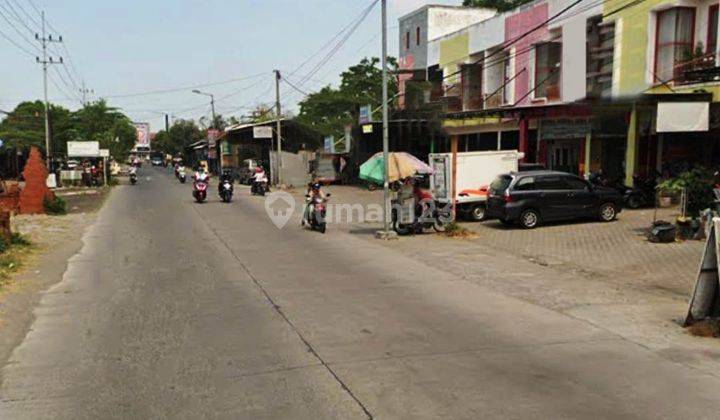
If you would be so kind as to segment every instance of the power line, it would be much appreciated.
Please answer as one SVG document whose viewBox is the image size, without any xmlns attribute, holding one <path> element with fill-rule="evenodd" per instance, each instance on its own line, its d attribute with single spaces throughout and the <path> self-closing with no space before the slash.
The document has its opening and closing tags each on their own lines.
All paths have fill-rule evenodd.
<svg viewBox="0 0 720 420">
<path fill-rule="evenodd" d="M 282 78 L 281 80 L 298 92 L 305 96 L 309 96 L 309 93 L 306 92 L 296 86 L 292 83 L 286 78 Z"/>
<path fill-rule="evenodd" d="M 249 76 L 231 79 L 219 82 L 214 82 L 202 84 L 184 86 L 182 87 L 172 88 L 126 94 L 108 95 L 100 95 L 105 98 L 112 99 L 138 97 L 156 95 L 178 92 L 221 85 L 239 82 L 256 78 L 267 75 L 267 71 Z"/>
<path fill-rule="evenodd" d="M 374 0 L 363 12 L 358 19 L 355 20 L 353 25 L 347 30 L 345 34 L 325 56 L 312 69 L 309 73 L 305 75 L 299 84 L 302 85 L 307 82 L 307 80 L 315 75 L 342 47 L 354 33 L 360 25 L 367 17 L 375 6 L 378 4 L 379 0 Z"/>
<path fill-rule="evenodd" d="M 0 11 L 0 17 L 7 22 L 7 23 L 18 35 L 24 41 L 33 48 L 35 48 L 38 52 L 42 51 L 28 38 L 26 36 L 15 24 L 13 24 L 5 14 Z M 1 9 L 8 13 L 4 6 L 0 5 Z"/>
<path fill-rule="evenodd" d="M 16 41 L 11 38 L 6 34 L 0 30 L 0 36 L 5 39 L 10 43 L 20 50 L 28 54 L 34 58 L 37 54 L 33 52 L 17 43 Z"/>
</svg>

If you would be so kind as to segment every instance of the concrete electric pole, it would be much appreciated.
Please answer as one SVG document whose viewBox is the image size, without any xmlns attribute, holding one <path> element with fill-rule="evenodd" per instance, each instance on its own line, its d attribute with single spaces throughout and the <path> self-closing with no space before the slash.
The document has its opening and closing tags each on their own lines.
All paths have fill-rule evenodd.
<svg viewBox="0 0 720 420">
<path fill-rule="evenodd" d="M 83 79 L 82 84 L 82 88 L 78 91 L 81 93 L 83 106 L 87 106 L 89 103 L 86 96 L 94 94 L 94 90 L 86 88 L 85 82 Z"/>
<path fill-rule="evenodd" d="M 280 87 L 281 75 L 279 70 L 275 70 L 276 82 L 276 126 L 277 148 L 276 166 L 277 170 L 277 185 L 282 185 L 282 160 L 281 156 L 282 148 L 282 114 L 280 98 Z"/>
<path fill-rule="evenodd" d="M 383 145 L 384 173 L 384 230 L 376 235 L 382 239 L 389 239 L 395 237 L 394 233 L 390 229 L 391 209 L 388 174 L 389 174 L 389 151 L 388 100 L 388 73 L 387 50 L 387 0 L 381 0 L 382 14 L 382 84 L 382 115 Z"/>
<path fill-rule="evenodd" d="M 53 43 L 62 43 L 62 35 L 55 39 L 50 35 L 46 35 L 44 10 L 41 14 L 41 34 L 35 34 L 36 40 L 42 43 L 42 59 L 36 56 L 36 62 L 43 65 L 43 83 L 45 110 L 45 135 L 46 157 L 47 170 L 52 171 L 51 165 L 52 161 L 52 154 L 50 136 L 49 99 L 48 101 L 48 69 L 50 65 L 59 64 L 63 64 L 63 58 L 59 56 L 59 60 L 55 60 L 51 57 L 49 57 L 47 52 L 48 44 Z"/>
</svg>

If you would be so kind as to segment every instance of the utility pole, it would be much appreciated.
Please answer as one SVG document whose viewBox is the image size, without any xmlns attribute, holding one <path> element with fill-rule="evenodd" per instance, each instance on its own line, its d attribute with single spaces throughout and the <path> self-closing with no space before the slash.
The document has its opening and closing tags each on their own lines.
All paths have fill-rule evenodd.
<svg viewBox="0 0 720 420">
<path fill-rule="evenodd" d="M 390 202 L 389 181 L 388 177 L 389 171 L 389 151 L 388 100 L 388 74 L 387 51 L 387 0 L 381 0 L 382 16 L 382 91 L 382 111 L 383 149 L 384 171 L 384 220 L 384 230 L 377 233 L 377 237 L 381 239 L 390 239 L 395 237 L 394 232 L 391 232 L 390 227 L 391 210 Z"/>
<path fill-rule="evenodd" d="M 169 132 L 169 114 L 165 114 L 165 129 L 166 133 Z"/>
<path fill-rule="evenodd" d="M 276 125 L 277 147 L 276 168 L 277 166 L 277 185 L 282 185 L 282 159 L 281 155 L 282 149 L 282 115 L 280 97 L 280 87 L 281 75 L 279 70 L 275 70 L 276 80 Z"/>
<path fill-rule="evenodd" d="M 83 79 L 82 84 L 82 88 L 78 91 L 81 93 L 82 97 L 83 106 L 87 106 L 89 103 L 87 99 L 87 95 L 90 94 L 90 95 L 94 94 L 94 90 L 86 88 L 85 82 Z"/>
<path fill-rule="evenodd" d="M 41 42 L 42 48 L 42 60 L 40 57 L 36 57 L 36 62 L 43 65 L 44 100 L 45 104 L 45 134 L 46 160 L 47 170 L 52 171 L 51 164 L 52 161 L 51 156 L 50 125 L 49 115 L 48 82 L 47 74 L 49 65 L 59 64 L 63 64 L 63 58 L 59 56 L 59 61 L 55 60 L 47 55 L 47 46 L 51 43 L 62 43 L 62 36 L 59 36 L 58 39 L 53 39 L 52 35 L 46 36 L 45 21 L 45 16 L 44 11 L 41 14 L 41 35 L 36 33 L 35 37 L 37 41 Z"/>
</svg>

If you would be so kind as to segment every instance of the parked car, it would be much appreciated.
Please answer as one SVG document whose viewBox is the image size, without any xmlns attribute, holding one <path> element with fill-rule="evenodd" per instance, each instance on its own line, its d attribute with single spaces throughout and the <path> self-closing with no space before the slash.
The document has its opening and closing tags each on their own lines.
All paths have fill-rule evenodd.
<svg viewBox="0 0 720 420">
<path fill-rule="evenodd" d="M 543 170 L 535 171 L 511 173 L 498 176 L 489 188 L 487 214 L 488 218 L 496 218 L 508 225 L 519 223 L 523 228 L 532 229 L 545 222 L 586 218 L 594 218 L 606 222 L 614 220 L 622 209 L 623 197 L 616 189 L 594 186 L 582 178 L 567 173 Z"/>
</svg>

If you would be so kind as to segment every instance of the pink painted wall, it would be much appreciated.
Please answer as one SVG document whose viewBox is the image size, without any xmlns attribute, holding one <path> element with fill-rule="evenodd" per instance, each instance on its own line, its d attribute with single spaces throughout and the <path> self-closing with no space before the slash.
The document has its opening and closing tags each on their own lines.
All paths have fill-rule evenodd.
<svg viewBox="0 0 720 420">
<path fill-rule="evenodd" d="M 522 10 L 518 13 L 506 18 L 505 23 L 505 45 L 530 30 L 545 22 L 548 18 L 548 3 L 542 3 L 527 9 Z M 515 94 L 514 99 L 516 100 L 526 95 L 532 87 L 530 85 L 531 75 L 534 71 L 530 58 L 530 51 L 515 56 L 515 75 L 524 68 L 528 69 L 517 77 L 514 82 Z M 527 49 L 532 45 L 545 39 L 549 39 L 549 33 L 546 25 L 541 28 L 534 31 L 512 45 L 516 51 L 523 51 Z M 530 95 L 517 105 L 527 105 L 531 103 L 532 95 Z"/>
<path fill-rule="evenodd" d="M 400 94 L 398 98 L 400 110 L 405 108 L 405 100 L 406 82 L 411 79 L 412 79 L 413 75 L 411 74 L 403 74 L 405 73 L 399 75 L 399 92 Z M 399 69 L 404 70 L 409 70 L 414 68 L 415 60 L 414 55 L 410 54 L 398 59 L 398 65 Z"/>
</svg>

